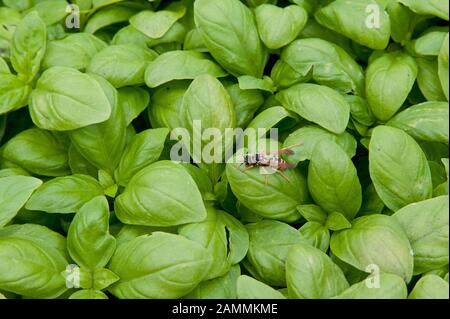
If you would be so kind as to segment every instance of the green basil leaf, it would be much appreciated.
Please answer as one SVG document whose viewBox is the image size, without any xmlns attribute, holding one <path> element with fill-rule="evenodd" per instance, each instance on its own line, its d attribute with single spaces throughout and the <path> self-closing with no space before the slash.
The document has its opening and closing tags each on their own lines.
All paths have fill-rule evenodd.
<svg viewBox="0 0 450 319">
<path fill-rule="evenodd" d="M 126 87 L 118 90 L 118 99 L 119 107 L 123 110 L 125 118 L 126 125 L 129 126 L 132 122 L 135 119 L 146 109 L 149 104 L 150 100 L 150 96 L 148 92 L 142 88 L 136 87 Z"/>
<path fill-rule="evenodd" d="M 391 36 L 394 41 L 403 45 L 407 44 L 410 40 L 413 34 L 415 28 L 417 24 L 420 20 L 419 16 L 417 15 L 407 7 L 397 1 L 390 1 L 387 3 L 386 10 L 389 15 L 391 26 Z"/>
<path fill-rule="evenodd" d="M 116 195 L 118 190 L 118 186 L 113 178 L 109 173 L 105 171 L 100 169 L 98 172 L 98 180 L 101 185 L 104 189 L 104 194 L 109 197 L 114 198 Z"/>
<path fill-rule="evenodd" d="M 0 115 L 20 108 L 28 104 L 28 97 L 31 91 L 31 87 L 24 82 L 17 76 L 12 74 L 4 73 L 0 73 Z"/>
<path fill-rule="evenodd" d="M 328 229 L 321 224 L 317 222 L 313 221 L 308 221 L 298 230 L 301 235 L 303 240 L 307 243 L 316 248 L 324 252 L 328 251 L 330 240 L 330 233 Z"/>
<path fill-rule="evenodd" d="M 374 0 L 354 0 L 350 2 L 343 0 L 337 0 L 323 7 L 317 11 L 314 16 L 317 21 L 324 26 L 342 34 L 360 44 L 375 50 L 382 50 L 386 48 L 388 44 L 390 36 L 390 20 L 386 11 Z"/>
<path fill-rule="evenodd" d="M 302 237 L 296 229 L 287 224 L 278 221 L 264 220 L 259 222 L 246 225 L 250 241 L 249 249 L 246 257 L 246 261 L 250 266 L 256 278 L 261 278 L 261 280 L 270 285 L 282 287 L 286 285 L 285 266 L 286 257 L 290 248 L 299 243 L 304 242 Z"/>
<path fill-rule="evenodd" d="M 254 78 L 254 77 L 246 75 L 245 75 L 238 77 L 239 85 L 240 89 L 245 90 L 257 89 L 273 93 L 277 90 L 276 89 L 270 77 L 264 76 L 263 79 Z"/>
<path fill-rule="evenodd" d="M 272 49 L 278 49 L 288 44 L 294 40 L 307 23 L 308 15 L 307 11 L 300 6 L 292 5 L 282 8 L 269 4 L 265 4 L 258 6 L 255 10 L 255 14 L 258 30 L 262 41 L 263 41 L 267 48 Z"/>
<path fill-rule="evenodd" d="M 89 0 L 92 2 L 92 6 L 97 9 L 112 4 L 124 1 L 125 0 Z"/>
<path fill-rule="evenodd" d="M 28 200 L 33 192 L 42 184 L 42 181 L 34 177 L 22 176 L 10 176 L 0 178 L 0 228 L 9 223 Z"/>
<path fill-rule="evenodd" d="M 263 217 L 271 219 L 275 219 L 288 222 L 292 222 L 299 219 L 300 215 L 296 209 L 297 206 L 305 203 L 308 199 L 308 194 L 305 177 L 297 170 L 292 169 L 283 172 L 284 177 L 278 173 L 266 175 L 262 175 L 257 168 L 246 170 L 238 163 L 230 163 L 226 165 L 226 174 L 232 190 L 234 194 L 240 202 L 257 214 Z"/>
<path fill-rule="evenodd" d="M 291 150 L 295 153 L 286 157 L 286 160 L 290 163 L 295 164 L 312 158 L 312 154 L 316 146 L 323 140 L 329 140 L 334 142 L 340 146 L 351 159 L 356 153 L 357 142 L 354 137 L 349 133 L 345 131 L 343 134 L 334 134 L 318 126 L 312 125 L 306 125 L 291 133 L 285 140 L 283 147 L 285 148 L 294 145 Z"/>
<path fill-rule="evenodd" d="M 5 115 L 0 115 L 0 142 L 1 142 L 6 132 L 7 119 Z"/>
<path fill-rule="evenodd" d="M 447 32 L 447 35 L 442 45 L 438 58 L 438 72 L 441 83 L 444 93 L 447 98 L 448 101 L 449 97 L 449 35 Z"/>
<path fill-rule="evenodd" d="M 126 141 L 126 122 L 123 110 L 118 103 L 118 94 L 114 87 L 102 77 L 95 75 L 90 76 L 100 85 L 101 91 L 106 96 L 111 107 L 111 114 L 108 120 L 104 122 L 83 127 L 69 132 L 70 139 L 80 154 L 81 154 L 91 163 L 98 168 L 107 171 L 111 176 L 119 163 Z"/>
<path fill-rule="evenodd" d="M 100 290 L 104 289 L 108 287 L 119 280 L 120 278 L 110 270 L 103 268 L 102 269 L 98 269 L 93 272 L 93 285 L 94 289 Z"/>
<path fill-rule="evenodd" d="M 196 166 L 186 163 L 181 163 L 182 167 L 189 173 L 194 180 L 205 201 L 210 200 L 212 199 L 207 197 L 213 196 L 213 200 L 215 198 L 214 189 L 211 180 L 204 170 L 203 170 Z"/>
<path fill-rule="evenodd" d="M 308 185 L 311 195 L 317 204 L 330 213 L 339 212 L 343 214 L 347 219 L 351 220 L 359 210 L 362 202 L 362 192 L 356 169 L 349 157 L 345 153 L 342 148 L 333 142 L 324 140 L 317 145 L 313 152 L 308 171 Z"/>
<path fill-rule="evenodd" d="M 66 146 L 61 143 L 52 133 L 36 128 L 23 131 L 12 138 L 4 147 L 2 157 L 35 174 L 47 176 L 63 176 L 69 174 L 68 157 L 68 151 Z"/>
<path fill-rule="evenodd" d="M 52 67 L 44 72 L 38 81 L 36 87 L 31 94 L 30 109 L 30 113 L 34 123 L 40 128 L 52 130 L 71 130 L 97 123 L 104 122 L 110 117 L 111 111 L 111 105 L 102 89 L 101 85 L 92 77 L 88 75 L 71 68 L 63 67 Z"/>
<path fill-rule="evenodd" d="M 412 249 L 408 239 L 402 228 L 393 216 L 377 215 L 364 216 L 356 219 L 352 222 L 352 228 L 333 233 L 330 244 L 331 251 L 340 259 L 358 269 L 369 273 L 369 269 L 376 266 L 381 272 L 394 274 L 400 276 L 406 282 L 410 282 L 413 272 L 413 262 Z"/>
<path fill-rule="evenodd" d="M 147 36 L 151 38 L 157 39 L 163 37 L 168 31 L 175 23 L 177 21 L 185 15 L 186 11 L 186 7 L 182 6 L 178 6 L 179 10 L 178 11 L 160 10 L 155 12 L 153 11 L 142 11 L 135 15 L 130 19 L 130 24 L 135 28 Z"/>
<path fill-rule="evenodd" d="M 148 44 L 151 39 L 130 25 L 127 25 L 119 30 L 114 36 L 110 44 L 118 45 L 122 45 L 131 44 L 138 46 L 140 46 L 145 49 L 148 48 Z"/>
<path fill-rule="evenodd" d="M 364 74 L 362 69 L 345 50 L 333 43 L 317 38 L 295 40 L 282 50 L 280 58 L 275 64 L 272 70 L 271 77 L 278 88 L 287 88 L 299 82 L 307 82 L 310 77 L 319 84 L 328 86 L 344 93 L 354 92 L 358 95 L 364 95 Z"/>
<path fill-rule="evenodd" d="M 9 7 L 4 6 L 0 8 L 0 19 L 1 23 L 4 27 L 0 28 L 0 39 L 4 39 L 9 47 L 9 41 L 12 39 L 17 26 L 20 22 L 22 20 L 22 16 L 19 10 L 12 9 Z M 20 1 L 14 1 L 17 3 Z"/>
<path fill-rule="evenodd" d="M 437 197 L 435 195 L 435 191 L 437 187 L 443 184 L 446 184 L 447 178 L 446 174 L 445 169 L 441 164 L 436 162 L 428 161 L 432 177 L 432 182 L 434 190 L 433 191 L 433 197 Z"/>
<path fill-rule="evenodd" d="M 7 6 L 18 11 L 22 11 L 28 9 L 32 4 L 32 0 L 4 0 L 3 3 Z"/>
<path fill-rule="evenodd" d="M 68 34 L 64 28 L 62 23 L 58 24 L 58 22 L 47 27 L 47 38 L 49 41 L 58 40 L 63 38 L 67 36 Z"/>
<path fill-rule="evenodd" d="M 20 78 L 27 82 L 31 82 L 39 70 L 41 62 L 44 56 L 46 47 L 46 28 L 45 24 L 39 16 L 37 12 L 33 11 L 25 16 L 18 25 L 13 37 L 11 44 L 11 62 L 14 68 L 18 73 Z"/>
<path fill-rule="evenodd" d="M 87 69 L 88 72 L 102 76 L 117 88 L 126 86 L 139 85 L 144 83 L 144 77 L 145 71 L 149 63 L 157 57 L 157 54 L 153 51 L 148 49 L 144 49 L 138 46 L 128 44 L 126 45 L 112 45 L 105 48 L 92 57 L 92 59 Z"/>
<path fill-rule="evenodd" d="M 368 186 L 367 186 L 363 193 L 363 197 L 362 204 L 360 211 L 358 213 L 359 216 L 374 214 L 381 214 L 385 206 L 383 202 L 379 196 L 373 184 L 372 183 Z"/>
<path fill-rule="evenodd" d="M 252 129 L 256 129 L 261 130 L 265 133 L 269 132 L 270 128 L 275 127 L 282 123 L 288 122 L 296 124 L 299 120 L 299 117 L 294 113 L 289 111 L 281 106 L 273 106 L 265 109 L 255 116 L 247 126 L 247 130 Z"/>
<path fill-rule="evenodd" d="M 398 111 L 405 101 L 412 88 L 418 73 L 417 65 L 414 59 L 410 56 L 400 51 L 380 54 L 369 61 L 369 65 L 366 71 L 366 88 L 367 100 L 372 111 L 375 117 L 382 121 L 387 121 Z"/>
<path fill-rule="evenodd" d="M 244 223 L 251 223 L 258 222 L 263 220 L 262 216 L 256 214 L 250 210 L 241 203 L 239 201 L 235 202 L 235 199 L 229 187 L 229 185 L 225 176 L 225 182 L 221 183 L 220 185 L 225 188 L 224 195 L 217 195 L 220 196 L 220 200 L 222 205 L 226 207 L 229 210 L 235 210 L 234 205 L 236 205 L 237 213 L 238 218 Z M 217 189 L 219 187 L 216 187 L 216 193 L 218 192 Z"/>
<path fill-rule="evenodd" d="M 9 67 L 6 61 L 1 57 L 0 58 L 0 73 L 3 74 L 10 74 L 11 72 Z"/>
<path fill-rule="evenodd" d="M 449 159 L 447 158 L 442 158 L 441 161 L 443 164 L 445 168 L 447 179 L 448 181 L 449 177 Z"/>
<path fill-rule="evenodd" d="M 376 122 L 376 118 L 374 117 L 368 104 L 366 100 L 358 96 L 350 95 L 343 96 L 350 105 L 350 111 L 352 119 L 366 126 L 372 126 Z"/>
<path fill-rule="evenodd" d="M 185 39 L 187 32 L 187 27 L 183 23 L 179 22 L 175 22 L 175 23 L 167 32 L 163 37 L 156 39 L 151 38 L 147 38 L 146 45 L 154 50 L 160 54 L 171 51 L 176 50 L 180 50 Z M 188 48 L 183 47 L 184 50 L 188 50 Z"/>
<path fill-rule="evenodd" d="M 92 177 L 80 174 L 75 174 L 68 176 L 55 178 L 43 184 L 30 198 L 25 207 L 30 210 L 43 211 L 49 213 L 58 213 L 65 214 L 77 212 L 82 206 L 93 198 L 97 196 L 103 195 L 103 189 L 99 183 Z"/>
<path fill-rule="evenodd" d="M 438 72 L 438 62 L 436 58 L 431 59 L 425 58 L 416 58 L 418 69 L 417 82 L 421 92 L 425 96 L 428 101 L 446 101 L 447 99 L 442 88 Z"/>
<path fill-rule="evenodd" d="M 29 297 L 36 298 L 55 298 L 64 293 L 67 289 L 65 280 L 61 273 L 65 270 L 68 263 L 65 248 L 65 237 L 42 226 L 26 224 L 24 225 L 15 225 L 9 226 L 0 230 L 0 288 L 15 293 Z M 13 269 L 10 265 L 14 265 Z"/>
<path fill-rule="evenodd" d="M 194 28 L 186 33 L 183 45 L 184 50 L 188 50 L 200 52 L 204 52 L 205 54 L 209 50 L 205 47 L 202 36 L 200 32 L 197 28 Z"/>
<path fill-rule="evenodd" d="M 277 88 L 281 89 L 285 89 L 290 87 L 298 83 L 310 81 L 312 77 L 312 73 L 308 70 L 304 70 L 304 73 L 302 73 L 292 65 L 288 62 L 284 61 L 283 59 L 279 59 L 274 65 L 271 71 L 270 76 L 274 83 Z M 290 45 L 289 45 L 281 52 L 286 52 Z"/>
<path fill-rule="evenodd" d="M 416 54 L 426 56 L 438 56 L 446 36 L 448 32 L 448 28 L 444 27 L 432 27 L 427 30 L 419 37 L 413 41 L 411 45 L 414 50 Z"/>
<path fill-rule="evenodd" d="M 202 280 L 210 265 L 210 260 L 205 249 L 199 244 L 178 235 L 156 232 L 149 236 L 141 236 L 119 246 L 110 263 L 109 269 L 119 276 L 120 280 L 108 289 L 114 295 L 119 298 L 131 298 L 135 299 L 148 298 L 179 298 L 185 295 L 195 288 Z"/>
<path fill-rule="evenodd" d="M 192 291 L 187 295 L 182 298 L 190 299 L 237 299 L 237 281 L 241 273 L 239 265 L 234 265 L 226 275 L 211 280 L 203 281 Z"/>
<path fill-rule="evenodd" d="M 326 222 L 328 214 L 319 206 L 312 204 L 308 204 L 310 205 L 300 205 L 296 208 L 302 216 L 308 221 L 311 221 L 323 224 Z"/>
<path fill-rule="evenodd" d="M 314 19 L 309 18 L 306 25 L 300 33 L 297 38 L 299 39 L 314 38 L 318 38 L 336 44 L 347 52 L 352 56 L 355 55 L 351 46 L 351 40 L 348 38 L 332 30 L 325 27 L 320 24 Z M 292 0 L 296 2 L 305 1 L 312 1 L 310 0 Z M 314 12 L 309 11 L 310 14 Z M 304 8 L 308 9 L 303 5 Z"/>
<path fill-rule="evenodd" d="M 46 53 L 42 64 L 45 69 L 57 66 L 62 66 L 71 67 L 80 70 L 86 69 L 93 57 L 100 51 L 106 47 L 106 43 L 90 33 L 74 33 L 60 40 L 56 40 L 48 42 Z"/>
<path fill-rule="evenodd" d="M 362 271 L 346 263 L 338 258 L 330 250 L 329 253 L 331 260 L 338 265 L 344 273 L 350 285 L 353 285 L 360 282 L 364 280 L 366 283 L 373 284 L 373 286 L 377 286 L 377 282 L 376 280 L 380 277 L 375 277 L 380 274 L 376 268 L 370 269 L 371 274 Z"/>
<path fill-rule="evenodd" d="M 296 85 L 277 94 L 277 98 L 285 108 L 294 112 L 306 119 L 317 124 L 334 133 L 339 134 L 344 132 L 348 124 L 350 113 L 350 107 L 346 100 L 336 91 L 328 87 L 314 84 L 305 83 Z"/>
<path fill-rule="evenodd" d="M 161 161 L 152 164 L 143 169 L 133 176 L 125 190 L 115 201 L 115 209 L 117 217 L 124 223 L 137 225 L 158 226 L 172 226 L 195 222 L 200 222 L 205 220 L 206 216 L 206 210 L 202 201 L 201 195 L 194 181 L 188 173 L 178 164 L 168 161 Z"/>
<path fill-rule="evenodd" d="M 249 241 L 247 231 L 240 222 L 230 215 L 222 211 L 217 210 L 210 206 L 207 206 L 207 218 L 203 222 L 185 225 L 180 227 L 177 232 L 181 235 L 200 244 L 207 249 L 209 255 L 213 257 L 211 267 L 203 280 L 207 280 L 219 277 L 224 275 L 230 270 L 231 265 L 239 263 L 246 255 Z"/>
<path fill-rule="evenodd" d="M 406 299 L 407 295 L 407 288 L 403 279 L 397 275 L 381 273 L 377 279 L 369 278 L 353 285 L 334 298 L 338 299 Z M 372 284 L 371 279 L 375 282 Z"/>
<path fill-rule="evenodd" d="M 112 6 L 104 8 L 94 13 L 89 19 L 85 26 L 84 31 L 88 33 L 94 34 L 99 30 L 110 25 L 118 23 L 127 21 L 140 10 L 131 6 L 125 6 L 119 5 L 117 6 Z"/>
<path fill-rule="evenodd" d="M 149 63 L 145 73 L 145 82 L 149 88 L 157 87 L 172 80 L 193 79 L 203 74 L 209 74 L 215 77 L 222 77 L 227 75 L 219 66 L 210 60 L 202 53 L 191 51 L 170 51 L 159 56 L 153 61 Z"/>
<path fill-rule="evenodd" d="M 240 88 L 239 84 L 225 85 L 225 89 L 226 88 L 232 100 L 234 107 L 236 115 L 236 127 L 247 127 L 248 123 L 253 119 L 255 113 L 258 109 L 264 102 L 264 98 L 262 92 L 253 89 L 251 90 L 244 90 Z"/>
<path fill-rule="evenodd" d="M 449 19 L 449 6 L 448 2 L 440 0 L 431 0 L 427 1 L 415 0 L 397 0 L 401 3 L 408 7 L 413 11 L 418 14 L 425 15 L 433 15 L 439 17 L 448 21 Z"/>
<path fill-rule="evenodd" d="M 10 168 L 0 169 L 0 178 L 12 176 L 30 176 L 30 174 L 21 168 L 19 167 L 14 167 Z"/>
<path fill-rule="evenodd" d="M 150 235 L 155 232 L 163 232 L 168 233 L 177 234 L 178 227 L 165 227 L 143 226 L 129 225 L 123 224 L 120 230 L 116 236 L 117 242 L 117 247 L 131 240 L 143 235 Z"/>
<path fill-rule="evenodd" d="M 69 159 L 68 161 L 72 174 L 82 174 L 92 176 L 92 177 L 96 177 L 98 172 L 97 168 L 90 163 L 77 151 L 75 147 L 71 144 L 68 151 L 68 155 Z"/>
<path fill-rule="evenodd" d="M 146 130 L 136 135 L 126 147 L 122 156 L 118 167 L 115 173 L 116 179 L 120 185 L 126 185 L 133 176 L 140 170 L 158 160 L 163 150 L 165 141 L 169 132 L 169 130 L 165 128 L 160 128 L 158 129 L 152 129 Z"/>
<path fill-rule="evenodd" d="M 230 73 L 236 76 L 243 75 L 250 75 L 257 78 L 261 78 L 267 59 L 267 53 L 259 38 L 255 20 L 251 10 L 238 0 L 220 1 L 222 0 L 200 0 L 194 2 L 194 12 L 196 25 L 202 35 L 204 43 L 213 57 Z"/>
<path fill-rule="evenodd" d="M 441 162 L 441 159 L 450 157 L 449 156 L 449 150 L 447 145 L 441 143 L 433 142 L 419 142 L 419 145 L 424 153 L 428 161 Z"/>
<path fill-rule="evenodd" d="M 338 231 L 344 229 L 351 228 L 351 224 L 341 213 L 337 212 L 333 212 L 328 215 L 326 222 L 324 226 L 333 231 Z"/>
<path fill-rule="evenodd" d="M 206 128 L 217 128 L 221 133 L 220 143 L 224 138 L 225 134 L 225 129 L 235 127 L 236 115 L 232 101 L 228 93 L 221 83 L 211 75 L 202 75 L 195 78 L 184 95 L 180 111 L 180 115 L 184 124 L 183 127 L 186 127 L 192 135 L 194 131 L 194 121 L 199 120 L 201 121 L 202 130 Z M 192 155 L 197 162 L 200 162 L 200 155 L 194 152 Z M 203 144 L 209 143 L 210 139 L 204 139 L 202 133 L 202 140 Z"/>
<path fill-rule="evenodd" d="M 43 1 L 34 1 L 35 5 L 28 10 L 24 12 L 26 14 L 32 11 L 36 11 L 39 15 L 41 19 L 45 22 L 47 26 L 54 24 L 64 19 L 67 14 L 66 9 L 68 5 L 67 1 L 61 0 L 45 0 Z"/>
<path fill-rule="evenodd" d="M 99 291 L 104 289 L 110 286 L 116 282 L 121 279 L 116 275 L 116 274 L 109 270 L 105 268 L 95 270 L 92 274 L 93 288 L 98 290 Z"/>
<path fill-rule="evenodd" d="M 184 95 L 188 88 L 190 83 L 186 81 L 174 81 L 158 87 L 154 90 L 148 110 L 148 116 L 153 128 L 168 128 L 172 129 L 182 127 L 182 120 L 179 116 Z"/>
<path fill-rule="evenodd" d="M 426 102 L 409 107 L 398 114 L 386 124 L 403 130 L 415 139 L 419 140 L 435 142 L 448 143 L 449 137 L 449 104 L 444 102 Z"/>
<path fill-rule="evenodd" d="M 98 290 L 90 289 L 85 289 L 74 292 L 69 298 L 70 299 L 108 299 L 107 295 L 102 292 Z"/>
<path fill-rule="evenodd" d="M 283 294 L 279 292 L 271 287 L 251 277 L 245 275 L 241 275 L 237 280 L 237 298 L 240 299 L 286 299 Z"/>
<path fill-rule="evenodd" d="M 222 160 L 225 156 L 223 142 L 225 141 L 226 129 L 235 127 L 236 116 L 232 101 L 228 93 L 221 83 L 211 75 L 202 75 L 195 78 L 184 95 L 180 111 L 180 116 L 183 122 L 183 127 L 187 128 L 191 137 L 189 143 L 183 141 L 185 146 L 189 148 L 191 156 L 198 165 L 207 172 L 212 181 L 217 181 L 222 173 L 223 169 Z M 194 135 L 196 130 L 194 125 L 196 121 L 200 121 L 201 143 L 200 147 L 196 147 L 193 143 L 195 137 Z M 220 131 L 220 136 L 209 134 L 206 130 L 209 128 L 214 128 Z M 211 158 L 205 158 L 204 154 L 210 157 Z"/>
<path fill-rule="evenodd" d="M 66 250 L 66 242 L 65 237 L 58 233 L 50 230 L 46 227 L 41 225 L 31 224 L 24 224 L 22 225 L 17 224 L 13 225 L 10 225 L 0 230 L 0 236 L 5 236 L 12 237 L 29 241 L 32 241 L 40 246 L 50 250 L 56 250 L 66 258 L 70 258 L 69 257 Z"/>
<path fill-rule="evenodd" d="M 290 249 L 286 261 L 286 277 L 288 292 L 290 298 L 301 298 L 299 299 L 311 298 L 320 299 L 333 297 L 339 294 L 349 287 L 349 285 L 341 269 L 324 253 L 318 249 L 305 244 L 298 244 Z"/>
<path fill-rule="evenodd" d="M 115 238 L 109 234 L 109 209 L 107 200 L 103 195 L 92 199 L 81 207 L 71 223 L 69 229 L 67 239 L 68 237 L 67 247 L 71 256 L 78 265 L 93 271 L 106 265 L 113 254 L 116 247 Z"/>
<path fill-rule="evenodd" d="M 393 215 L 399 222 L 409 239 L 414 253 L 414 273 L 419 274 L 444 266 L 448 263 L 448 247 L 449 249 L 448 228 L 449 220 L 448 211 L 449 207 L 448 200 L 448 196 L 440 196 L 438 197 L 408 205 L 399 210 Z"/>
<path fill-rule="evenodd" d="M 422 277 L 421 277 L 412 290 L 408 297 L 410 299 L 449 299 L 449 284 L 443 279 L 436 275 L 427 275 Z"/>
<path fill-rule="evenodd" d="M 255 8 L 263 4 L 274 4 L 278 1 L 276 0 L 245 0 L 246 4 L 251 8 Z"/>
<path fill-rule="evenodd" d="M 436 186 L 435 187 L 433 190 L 433 196 L 435 197 L 439 196 L 448 195 L 449 194 L 448 187 L 448 181 L 446 181 Z"/>
<path fill-rule="evenodd" d="M 416 142 L 406 133 L 399 129 L 386 126 L 378 126 L 373 130 L 369 148 L 369 169 L 371 178 L 378 194 L 387 207 L 395 211 L 408 204 L 430 198 L 432 194 L 432 183 L 430 170 L 425 155 Z"/>
</svg>

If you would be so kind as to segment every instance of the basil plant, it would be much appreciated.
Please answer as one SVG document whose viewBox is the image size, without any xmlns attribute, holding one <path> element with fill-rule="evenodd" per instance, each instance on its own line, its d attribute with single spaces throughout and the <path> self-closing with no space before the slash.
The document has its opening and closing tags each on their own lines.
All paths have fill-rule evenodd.
<svg viewBox="0 0 450 319">
<path fill-rule="evenodd" d="M 23 0 L 0 0 L 0 299 L 402 299 L 449 299 L 449 2 L 443 0 Z"/>
</svg>

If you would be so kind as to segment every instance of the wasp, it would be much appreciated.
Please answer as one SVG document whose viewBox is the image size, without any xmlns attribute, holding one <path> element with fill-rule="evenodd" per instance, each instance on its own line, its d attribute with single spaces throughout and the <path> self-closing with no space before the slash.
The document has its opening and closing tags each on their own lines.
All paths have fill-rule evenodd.
<svg viewBox="0 0 450 319">
<path fill-rule="evenodd" d="M 282 172 L 289 169 L 295 168 L 295 165 L 286 162 L 280 155 L 294 155 L 293 147 L 299 146 L 302 144 L 297 144 L 291 146 L 268 153 L 247 153 L 243 155 L 243 162 L 240 164 L 246 166 L 245 171 L 255 167 L 265 167 L 269 168 L 278 173 L 284 178 L 289 181 L 288 177 Z M 267 175 L 266 177 L 266 185 L 267 183 Z"/>
</svg>

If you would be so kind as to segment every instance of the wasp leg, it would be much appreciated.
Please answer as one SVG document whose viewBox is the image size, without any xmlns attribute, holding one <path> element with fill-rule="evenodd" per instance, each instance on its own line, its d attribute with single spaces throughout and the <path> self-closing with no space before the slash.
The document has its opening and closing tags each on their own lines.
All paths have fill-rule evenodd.
<svg viewBox="0 0 450 319">
<path fill-rule="evenodd" d="M 252 165 L 248 166 L 242 171 L 245 172 L 253 168 L 254 166 L 255 168 L 255 165 Z"/>
<path fill-rule="evenodd" d="M 290 183 L 290 181 L 288 177 L 280 170 L 277 170 L 278 173 L 285 179 Z"/>
<path fill-rule="evenodd" d="M 290 149 L 295 147 L 302 146 L 303 144 L 303 142 L 299 142 L 301 143 L 294 144 L 283 148 L 284 149 Z"/>
<path fill-rule="evenodd" d="M 287 155 L 292 155 L 295 153 L 292 150 L 292 148 L 299 146 L 300 146 L 304 143 L 299 143 L 297 144 L 291 145 L 287 147 L 281 148 L 283 149 L 278 150 L 278 154 Z"/>
</svg>

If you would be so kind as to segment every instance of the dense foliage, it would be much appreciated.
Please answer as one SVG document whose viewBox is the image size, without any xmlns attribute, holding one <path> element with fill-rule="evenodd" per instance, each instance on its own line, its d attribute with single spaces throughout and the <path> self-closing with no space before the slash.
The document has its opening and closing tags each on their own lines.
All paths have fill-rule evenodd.
<svg viewBox="0 0 450 319">
<path fill-rule="evenodd" d="M 139 0 L 77 0 L 68 2 L 64 0 L 1 0 L 0 5 L 0 297 L 21 298 L 448 298 L 449 231 L 448 164 L 449 123 L 449 4 L 447 0 Z M 285 160 L 296 167 L 265 176 L 258 168 L 246 169 L 239 163 L 171 162 L 172 130 L 184 127 L 192 138 L 195 133 L 194 120 L 202 120 L 202 129 L 215 128 L 224 133 L 227 128 L 279 130 L 279 148 L 294 146 Z"/>
</svg>

